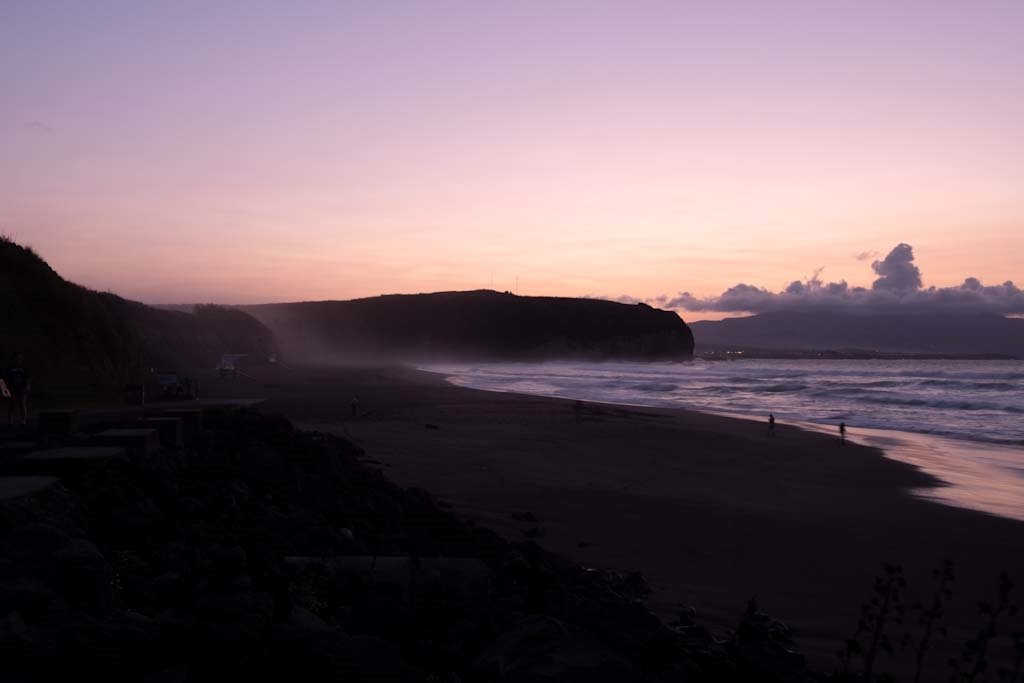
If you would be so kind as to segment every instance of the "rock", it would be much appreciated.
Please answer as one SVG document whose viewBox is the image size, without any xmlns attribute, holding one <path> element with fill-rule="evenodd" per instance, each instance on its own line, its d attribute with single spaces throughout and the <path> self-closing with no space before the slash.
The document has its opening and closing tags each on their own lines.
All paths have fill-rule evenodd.
<svg viewBox="0 0 1024 683">
<path fill-rule="evenodd" d="M 486 680 L 511 681 L 556 681 L 568 683 L 615 682 L 640 679 L 639 671 L 624 659 L 611 653 L 597 638 L 580 629 L 543 615 L 532 615 L 519 621 L 500 635 L 476 660 L 475 669 L 478 676 Z"/>
<path fill-rule="evenodd" d="M 66 602 L 49 586 L 37 579 L 29 577 L 21 577 L 13 579 L 6 577 L 0 584 L 0 614 L 17 612 L 22 620 L 31 624 L 54 618 L 67 612 L 68 608 Z"/>
<path fill-rule="evenodd" d="M 355 597 L 351 621 L 345 630 L 359 634 L 379 636 L 391 641 L 400 641 L 409 627 L 410 614 L 401 601 L 391 596 L 376 591 L 361 593 Z"/>
<path fill-rule="evenodd" d="M 427 587 L 436 587 L 456 601 L 479 608 L 486 606 L 490 598 L 490 575 L 487 566 L 478 560 L 466 558 L 420 558 L 413 560 L 408 557 L 353 556 L 328 558 L 306 557 L 285 557 L 286 564 L 295 572 L 320 571 L 334 580 L 339 589 L 345 592 L 355 592 L 363 587 L 372 585 L 378 590 L 385 590 L 404 601 L 409 599 L 411 590 L 420 591 Z"/>
<path fill-rule="evenodd" d="M 179 542 L 168 542 L 158 547 L 156 554 L 156 565 L 169 572 L 173 572 L 183 575 L 190 575 L 196 570 L 198 559 L 196 550 L 192 547 Z"/>
<path fill-rule="evenodd" d="M 235 577 L 246 572 L 248 560 L 245 550 L 238 545 L 218 546 L 213 548 L 208 552 L 213 571 L 218 577 L 226 578 Z"/>
<path fill-rule="evenodd" d="M 134 429 L 120 428 L 122 429 L 109 429 L 96 434 L 91 440 L 95 445 L 104 446 L 115 446 L 124 448 L 133 461 L 140 461 L 160 449 L 160 439 L 157 430 L 152 428 Z"/>
<path fill-rule="evenodd" d="M 72 535 L 80 535 L 81 520 L 76 503 L 56 478 L 43 476 L 17 476 L 13 477 L 0 477 L 0 528 L 10 528 L 37 521 L 55 526 Z"/>
<path fill-rule="evenodd" d="M 52 409 L 40 411 L 37 416 L 37 429 L 41 434 L 64 437 L 72 436 L 78 431 L 79 421 L 79 414 L 77 410 L 60 410 Z"/>
<path fill-rule="evenodd" d="M 13 552 L 23 553 L 28 552 L 34 552 L 53 553 L 66 546 L 70 541 L 70 536 L 57 527 L 39 522 L 30 522 L 30 523 L 16 527 L 7 532 L 6 541 Z"/>
<path fill-rule="evenodd" d="M 166 417 L 148 417 L 139 419 L 137 425 L 141 428 L 155 429 L 157 431 L 160 443 L 162 447 L 169 450 L 176 451 L 182 447 L 183 441 L 183 435 L 182 420 L 177 417 L 168 416 Z"/>
<path fill-rule="evenodd" d="M 201 625 L 229 625 L 236 629 L 236 634 L 238 638 L 256 639 L 269 624 L 272 605 L 271 597 L 265 593 L 250 590 L 232 592 L 211 592 L 201 597 L 196 604 L 196 613 L 197 623 Z M 229 635 L 230 629 L 221 632 L 225 635 Z"/>
<path fill-rule="evenodd" d="M 75 539 L 55 555 L 60 565 L 60 593 L 69 604 L 82 609 L 98 613 L 108 613 L 113 605 L 112 569 L 94 544 L 84 539 Z"/>
<path fill-rule="evenodd" d="M 10 467 L 15 468 L 22 474 L 58 476 L 70 484 L 101 469 L 122 467 L 130 464 L 124 448 L 114 447 L 68 447 L 44 450 L 21 456 L 10 462 Z"/>
<path fill-rule="evenodd" d="M 146 677 L 142 683 L 188 683 L 192 680 L 187 665 L 179 665 L 174 667 L 168 668 Z"/>
<path fill-rule="evenodd" d="M 291 608 L 288 619 L 288 624 L 300 629 L 313 630 L 330 629 L 327 623 L 322 619 L 304 607 L 296 605 Z"/>
<path fill-rule="evenodd" d="M 755 600 L 751 598 L 736 630 L 724 644 L 725 649 L 741 676 L 749 680 L 773 680 L 796 683 L 806 680 L 807 672 L 804 658 L 797 653 L 787 626 L 759 611 Z"/>
<path fill-rule="evenodd" d="M 178 418 L 181 422 L 183 437 L 188 437 L 195 436 L 203 430 L 203 413 L 201 409 L 195 408 L 190 409 L 182 408 L 175 409 L 166 409 L 157 414 L 156 416 Z"/>
<path fill-rule="evenodd" d="M 366 681 L 394 681 L 404 683 L 427 683 L 431 679 L 405 662 L 398 644 L 371 636 L 356 636 L 339 641 L 338 648 L 342 657 L 350 663 L 349 677 L 355 680 Z"/>
<path fill-rule="evenodd" d="M 13 441 L 0 444 L 0 464 L 9 458 L 13 456 L 23 455 L 39 449 L 39 444 L 29 441 Z"/>
</svg>

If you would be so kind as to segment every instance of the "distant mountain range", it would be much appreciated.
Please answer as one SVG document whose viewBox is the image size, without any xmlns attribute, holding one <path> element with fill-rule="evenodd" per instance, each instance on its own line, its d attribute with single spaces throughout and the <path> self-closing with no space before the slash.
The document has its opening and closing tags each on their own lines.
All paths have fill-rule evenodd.
<svg viewBox="0 0 1024 683">
<path fill-rule="evenodd" d="M 630 305 L 596 299 L 541 297 L 525 297 L 487 290 L 407 295 L 391 295 L 353 300 L 257 305 L 243 308 L 273 330 L 287 357 L 422 361 L 428 360 L 665 359 L 690 359 L 693 352 L 693 334 L 677 314 L 640 304 Z"/>
<path fill-rule="evenodd" d="M 1024 358 L 1024 320 L 986 313 L 968 314 L 871 314 L 824 312 L 774 312 L 717 321 L 702 321 L 691 323 L 698 353 L 729 350 L 747 350 L 772 351 L 853 350 L 926 355 L 1002 355 Z"/>
</svg>

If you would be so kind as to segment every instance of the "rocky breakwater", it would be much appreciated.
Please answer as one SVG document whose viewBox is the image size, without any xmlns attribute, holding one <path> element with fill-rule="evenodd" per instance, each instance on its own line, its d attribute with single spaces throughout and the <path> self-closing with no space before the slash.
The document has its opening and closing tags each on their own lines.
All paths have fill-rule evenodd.
<svg viewBox="0 0 1024 683">
<path fill-rule="evenodd" d="M 667 626 L 643 608 L 647 587 L 639 573 L 625 577 L 569 563 L 532 542 L 512 543 L 451 513 L 423 490 L 399 488 L 362 461 L 362 452 L 344 438 L 297 431 L 282 418 L 241 409 L 190 435 L 183 448 L 131 456 L 112 446 L 93 447 L 91 434 L 72 434 L 43 452 L 6 456 L 0 467 L 0 676 L 4 681 L 37 681 L 67 678 L 136 681 L 262 680 L 300 675 L 305 680 L 510 681 L 815 681 L 791 647 L 785 628 L 750 608 L 733 635 L 719 641 L 686 616 Z M 96 433 L 118 425 L 94 425 Z"/>
</svg>

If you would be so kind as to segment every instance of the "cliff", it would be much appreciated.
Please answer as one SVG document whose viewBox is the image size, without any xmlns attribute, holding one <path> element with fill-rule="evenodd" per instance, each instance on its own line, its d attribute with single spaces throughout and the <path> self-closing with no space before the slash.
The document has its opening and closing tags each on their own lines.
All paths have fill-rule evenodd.
<svg viewBox="0 0 1024 683">
<path fill-rule="evenodd" d="M 243 311 L 211 306 L 198 306 L 193 314 L 157 309 L 107 293 L 97 292 L 64 280 L 36 252 L 0 237 L 0 366 L 6 366 L 18 352 L 32 377 L 35 394 L 86 398 L 120 393 L 126 384 L 140 382 L 146 369 L 215 365 L 222 353 L 251 353 L 265 355 L 277 352 L 271 332 Z"/>
<path fill-rule="evenodd" d="M 629 305 L 600 300 L 545 297 L 523 297 L 484 290 L 410 295 L 392 295 L 347 301 L 309 302 L 252 306 L 245 309 L 273 330 L 284 351 L 294 358 L 320 356 L 367 360 L 435 360 L 458 359 L 493 360 L 606 359 L 655 360 L 692 358 L 693 337 L 688 327 L 677 314 L 643 305 Z"/>
</svg>

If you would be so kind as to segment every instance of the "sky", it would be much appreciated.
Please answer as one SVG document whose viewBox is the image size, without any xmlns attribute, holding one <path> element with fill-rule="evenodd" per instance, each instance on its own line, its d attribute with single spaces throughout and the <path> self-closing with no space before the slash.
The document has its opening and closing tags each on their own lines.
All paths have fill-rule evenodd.
<svg viewBox="0 0 1024 683">
<path fill-rule="evenodd" d="M 924 289 L 960 287 L 968 276 L 989 288 L 1024 275 L 1024 1 L 886 1 L 538 2 L 65 2 L 4 0 L 0 13 L 0 231 L 32 246 L 66 279 L 149 303 L 290 301 L 489 287 L 541 295 L 623 297 L 689 306 L 687 320 L 735 313 L 710 302 L 740 283 L 777 294 L 794 282 L 843 282 L 870 290 L 878 276 L 869 266 L 901 244 L 912 245 Z"/>
</svg>

